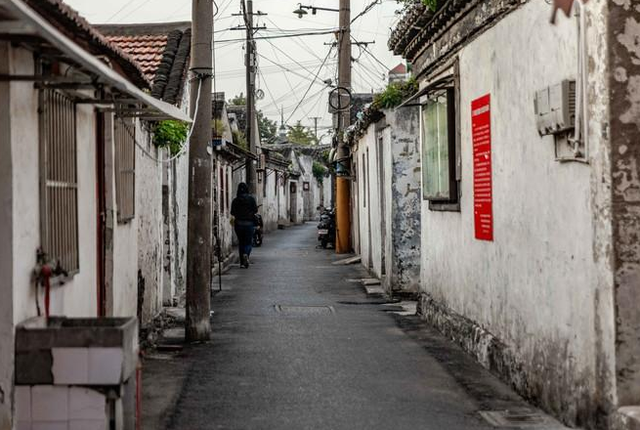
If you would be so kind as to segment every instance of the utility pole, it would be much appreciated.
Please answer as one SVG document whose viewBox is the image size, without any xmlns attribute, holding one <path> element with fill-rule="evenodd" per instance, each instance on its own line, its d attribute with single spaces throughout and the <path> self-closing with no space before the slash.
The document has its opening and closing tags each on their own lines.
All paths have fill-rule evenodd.
<svg viewBox="0 0 640 430">
<path fill-rule="evenodd" d="M 257 65 L 256 54 L 256 47 L 254 39 L 254 31 L 266 28 L 265 26 L 259 27 L 254 27 L 253 22 L 253 0 L 242 1 L 246 33 L 245 61 L 246 71 L 246 123 L 245 134 L 249 147 L 250 152 L 257 155 L 256 135 L 259 139 L 259 129 L 255 129 L 254 125 L 256 117 L 255 103 L 256 79 L 256 69 Z M 249 187 L 251 194 L 256 194 L 256 180 L 257 176 L 256 167 L 252 158 L 247 156 L 246 163 L 246 182 Z M 259 11 L 255 15 L 262 16 L 267 15 Z"/>
<path fill-rule="evenodd" d="M 254 98 L 255 90 L 255 43 L 253 39 L 253 0 L 246 0 L 245 15 L 246 37 L 245 57 L 246 75 L 246 125 L 245 134 L 250 152 L 254 155 L 257 151 L 254 139 L 254 120 L 255 102 Z M 256 177 L 257 175 L 255 166 L 251 157 L 247 157 L 246 162 L 246 182 L 249 188 L 251 194 L 256 194 Z"/>
<path fill-rule="evenodd" d="M 318 139 L 318 121 L 322 118 L 320 117 L 310 117 L 309 119 L 313 120 L 314 122 L 314 130 L 316 141 L 317 143 Z"/>
<path fill-rule="evenodd" d="M 350 172 L 350 153 L 348 145 L 343 140 L 344 133 L 351 123 L 351 99 L 346 105 L 342 99 L 338 105 L 349 107 L 338 113 L 338 139 L 336 181 L 336 219 L 337 223 L 336 242 L 336 252 L 340 255 L 351 251 L 351 213 L 350 189 L 351 183 L 349 178 Z M 350 0 L 340 0 L 339 15 L 339 28 L 338 44 L 339 54 L 339 87 L 351 90 L 351 73 Z M 350 96 L 338 91 L 339 97 Z"/>
<path fill-rule="evenodd" d="M 213 12 L 213 3 L 209 0 L 192 0 L 192 22 L 191 71 L 195 78 L 191 86 L 191 115 L 195 114 L 197 107 L 197 117 L 193 118 L 193 131 L 189 146 L 188 250 L 187 251 L 186 340 L 190 342 L 208 340 L 211 332 L 210 315 L 211 246 L 211 157 L 209 150 L 212 135 L 211 124 L 212 102 L 211 96 L 212 86 Z"/>
</svg>

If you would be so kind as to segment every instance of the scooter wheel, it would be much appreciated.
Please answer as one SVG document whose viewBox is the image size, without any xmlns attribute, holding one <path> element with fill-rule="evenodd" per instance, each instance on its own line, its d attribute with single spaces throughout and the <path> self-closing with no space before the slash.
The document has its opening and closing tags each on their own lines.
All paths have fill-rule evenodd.
<svg viewBox="0 0 640 430">
<path fill-rule="evenodd" d="M 321 245 L 323 249 L 326 249 L 328 245 L 328 241 L 324 239 L 321 241 Z"/>
</svg>

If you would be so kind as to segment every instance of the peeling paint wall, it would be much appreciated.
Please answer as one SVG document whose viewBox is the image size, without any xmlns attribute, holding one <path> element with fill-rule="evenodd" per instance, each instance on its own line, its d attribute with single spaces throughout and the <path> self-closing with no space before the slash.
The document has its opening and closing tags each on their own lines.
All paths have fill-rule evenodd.
<svg viewBox="0 0 640 430">
<path fill-rule="evenodd" d="M 394 291 L 417 292 L 420 284 L 420 258 L 421 204 L 420 183 L 421 179 L 420 168 L 420 138 L 419 107 L 407 107 L 385 112 L 387 126 L 385 130 L 383 149 L 387 152 L 384 158 L 385 188 L 387 206 L 385 207 L 386 245 L 386 255 L 385 259 L 386 269 L 385 288 L 390 293 Z"/>
<path fill-rule="evenodd" d="M 32 277 L 36 262 L 36 251 L 40 245 L 40 200 L 39 189 L 40 169 L 38 153 L 39 149 L 38 108 L 38 94 L 32 83 L 12 82 L 10 86 L 11 110 L 11 129 L 12 159 L 14 176 L 13 189 L 13 209 L 14 219 L 21 220 L 13 224 L 13 285 L 14 289 L 13 304 L 13 317 L 15 325 L 37 314 L 35 286 Z M 52 288 L 51 297 L 51 311 L 52 315 L 85 316 L 91 317 L 97 314 L 96 239 L 97 224 L 96 175 L 96 145 L 95 120 L 92 106 L 78 105 L 76 122 L 78 189 L 79 257 L 80 271 L 68 282 L 61 286 Z M 10 53 L 11 74 L 23 74 L 30 75 L 34 73 L 33 52 L 18 48 L 11 48 Z M 44 298 L 40 297 L 41 306 Z"/>
<path fill-rule="evenodd" d="M 606 2 L 588 2 L 588 35 L 590 55 L 589 99 L 589 164 L 555 162 L 553 137 L 538 136 L 532 100 L 536 91 L 578 75 L 576 18 L 559 17 L 556 26 L 549 24 L 550 5 L 543 1 L 531 0 L 473 39 L 467 40 L 458 52 L 460 68 L 460 120 L 462 171 L 460 212 L 431 212 L 427 201 L 422 203 L 422 250 L 421 287 L 425 317 L 448 333 L 512 383 L 520 392 L 569 423 L 601 429 L 598 415 L 610 405 L 611 387 L 605 383 L 612 362 L 610 282 L 607 255 L 609 243 L 607 221 L 607 141 L 600 121 L 606 118 L 606 66 L 593 59 L 605 57 L 603 27 L 599 21 Z M 494 242 L 484 242 L 474 239 L 473 168 L 470 101 L 491 93 Z M 479 337 L 477 327 L 489 335 Z"/>
<path fill-rule="evenodd" d="M 12 129 L 10 119 L 11 106 L 10 85 L 7 81 L 0 84 L 0 150 L 3 155 L 0 159 L 0 272 L 2 276 L 0 280 L 0 334 L 0 397 L 0 430 L 10 430 L 11 426 L 13 401 L 12 388 L 14 369 L 14 332 L 13 309 L 13 230 L 12 226 L 13 218 L 13 190 L 12 136 Z M 0 47 L 0 73 L 6 74 L 10 73 L 10 48 L 7 42 L 1 42 Z"/>
<path fill-rule="evenodd" d="M 609 4 L 608 29 L 608 39 L 610 44 L 609 63 L 611 68 L 610 91 L 610 125 L 612 184 L 613 257 L 615 310 L 616 375 L 618 406 L 640 405 L 640 303 L 640 145 L 640 50 L 640 7 L 634 1 L 614 0 Z"/>
<path fill-rule="evenodd" d="M 154 146 L 151 139 L 151 135 L 139 127 L 136 136 L 137 143 L 156 159 L 152 159 L 136 146 L 136 213 L 132 224 L 137 226 L 138 253 L 137 260 L 139 272 L 137 282 L 137 288 L 144 286 L 143 291 L 138 291 L 139 296 L 142 300 L 141 328 L 147 326 L 162 309 L 163 286 L 164 248 L 163 186 L 163 175 L 164 165 L 158 160 L 167 158 L 164 149 L 159 149 Z"/>
<path fill-rule="evenodd" d="M 363 266 L 383 280 L 383 285 L 388 293 L 395 291 L 417 292 L 420 281 L 420 220 L 421 216 L 420 191 L 420 178 L 419 108 L 402 108 L 397 110 L 385 111 L 385 118 L 377 124 L 371 124 L 364 135 L 358 140 L 353 149 L 357 177 L 354 183 L 356 214 L 355 230 Z"/>
</svg>

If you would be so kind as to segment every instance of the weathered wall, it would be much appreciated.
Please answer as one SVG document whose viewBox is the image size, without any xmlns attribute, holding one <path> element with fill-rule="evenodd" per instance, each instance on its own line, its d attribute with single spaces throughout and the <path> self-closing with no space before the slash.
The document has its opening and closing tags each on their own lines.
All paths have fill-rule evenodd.
<svg viewBox="0 0 640 430">
<path fill-rule="evenodd" d="M 11 83 L 12 160 L 13 170 L 17 175 L 13 184 L 13 216 L 21 221 L 13 225 L 13 262 L 14 308 L 13 319 L 16 324 L 36 315 L 36 297 L 32 274 L 36 264 L 36 251 L 40 245 L 39 182 L 40 169 L 38 156 L 39 141 L 38 132 L 37 91 L 30 83 Z M 51 299 L 51 313 L 55 315 L 82 316 L 95 316 L 97 311 L 96 244 L 96 181 L 95 124 L 92 106 L 77 105 L 77 146 L 79 247 L 80 271 L 68 282 L 61 286 L 52 288 Z M 31 52 L 19 49 L 11 49 L 11 69 L 13 74 L 33 74 L 33 56 Z M 41 307 L 43 302 L 40 296 Z"/>
<path fill-rule="evenodd" d="M 638 145 L 640 137 L 640 9 L 630 1 L 614 1 L 609 5 L 608 28 L 610 77 L 609 81 L 611 102 L 610 110 L 611 116 L 609 124 L 611 144 L 612 187 L 613 255 L 615 313 L 616 375 L 618 406 L 640 405 L 640 202 L 640 149 Z"/>
<path fill-rule="evenodd" d="M 386 230 L 385 251 L 386 255 L 385 262 L 386 268 L 385 287 L 388 292 L 396 291 L 417 292 L 420 282 L 420 232 L 421 228 L 420 157 L 420 112 L 418 107 L 406 107 L 384 113 L 388 126 L 384 131 L 383 151 L 385 151 L 384 161 L 385 184 L 385 226 Z"/>
<path fill-rule="evenodd" d="M 592 124 L 589 135 L 590 165 L 554 162 L 554 138 L 538 136 L 533 109 L 533 92 L 577 75 L 576 20 L 562 17 L 555 26 L 549 24 L 550 5 L 542 1 L 529 1 L 460 50 L 460 120 L 461 124 L 462 192 L 460 212 L 437 212 L 429 210 L 427 201 L 422 202 L 422 307 L 426 317 L 449 334 L 456 337 L 486 365 L 503 374 L 523 393 L 568 422 L 593 425 L 597 412 L 606 402 L 607 388 L 600 384 L 600 371 L 608 366 L 605 350 L 610 347 L 607 318 L 611 315 L 607 295 L 610 291 L 602 248 L 607 246 L 607 232 L 597 206 L 606 202 L 606 143 L 597 124 Z M 470 101 L 491 93 L 494 232 L 493 243 L 474 240 L 471 116 Z M 604 76 L 592 68 L 590 110 L 602 108 L 602 100 L 596 96 Z M 604 37 L 595 24 L 603 2 L 589 2 L 591 27 L 589 37 L 591 41 Z"/>
<path fill-rule="evenodd" d="M 3 275 L 0 279 L 0 333 L 0 396 L 0 430 L 10 430 L 13 400 L 12 379 L 13 381 L 14 339 L 13 303 L 13 201 L 12 130 L 10 119 L 11 115 L 11 103 L 10 84 L 4 81 L 0 86 L 0 150 L 3 155 L 0 159 L 0 271 Z M 0 44 L 0 73 L 6 74 L 10 73 L 10 49 L 7 42 Z"/>
<path fill-rule="evenodd" d="M 384 223 L 382 211 L 382 199 L 380 183 L 380 167 L 379 163 L 382 159 L 383 153 L 383 147 L 379 145 L 376 124 L 371 124 L 354 149 L 354 155 L 357 161 L 358 207 L 358 226 L 361 257 L 363 266 L 371 271 L 376 277 L 382 277 L 383 256 L 384 246 L 382 242 L 382 227 Z"/>
<path fill-rule="evenodd" d="M 145 131 L 143 127 L 138 127 L 136 137 L 138 144 L 144 147 L 155 159 L 145 154 L 140 148 L 136 147 L 136 215 L 132 223 L 137 224 L 138 262 L 137 286 L 138 290 L 138 300 L 142 299 L 142 310 L 140 323 L 142 327 L 148 325 L 161 310 L 162 305 L 164 251 L 164 227 L 162 206 L 163 202 L 163 163 L 155 160 L 167 158 L 166 151 L 157 149 L 151 141 L 151 135 Z"/>
</svg>

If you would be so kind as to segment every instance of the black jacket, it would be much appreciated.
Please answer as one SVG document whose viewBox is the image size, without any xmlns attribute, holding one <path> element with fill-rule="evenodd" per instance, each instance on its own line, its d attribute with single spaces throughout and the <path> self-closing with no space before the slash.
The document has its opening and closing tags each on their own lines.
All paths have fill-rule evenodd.
<svg viewBox="0 0 640 430">
<path fill-rule="evenodd" d="M 232 202 L 231 209 L 231 213 L 237 220 L 246 221 L 253 221 L 255 220 L 254 216 L 258 211 L 257 205 L 254 197 L 249 194 L 239 194 Z"/>
</svg>

